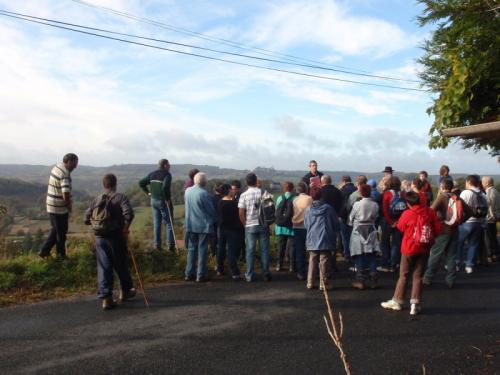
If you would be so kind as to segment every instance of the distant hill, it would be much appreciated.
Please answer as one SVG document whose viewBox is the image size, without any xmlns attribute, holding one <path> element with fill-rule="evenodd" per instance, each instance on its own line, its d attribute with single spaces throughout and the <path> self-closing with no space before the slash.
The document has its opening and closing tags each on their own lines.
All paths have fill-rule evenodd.
<svg viewBox="0 0 500 375">
<path fill-rule="evenodd" d="M 105 167 L 79 166 L 72 174 L 74 189 L 92 195 L 101 190 L 101 180 L 103 175 L 107 173 L 113 173 L 118 177 L 120 190 L 124 190 L 136 185 L 139 179 L 157 167 L 152 164 L 124 164 Z M 29 189 L 41 189 L 45 195 L 46 183 L 52 166 L 32 165 L 0 164 L 0 178 L 16 179 L 44 185 L 36 187 L 32 185 Z M 216 167 L 218 166 L 186 164 L 174 164 L 171 170 L 174 180 L 185 180 L 190 169 L 196 168 L 206 173 L 209 179 L 242 179 L 250 170 L 242 170 Z M 277 170 L 273 168 L 258 167 L 253 170 L 261 179 L 280 181 L 290 180 L 296 183 L 308 170 Z M 350 175 L 354 181 L 356 175 L 365 174 L 369 178 L 381 179 L 383 173 L 365 173 L 358 171 L 322 171 L 332 176 L 334 183 L 338 183 L 343 175 Z M 402 178 L 411 178 L 416 177 L 418 172 L 396 172 Z M 453 174 L 453 178 L 465 177 L 465 174 Z M 430 175 L 431 181 L 435 182 L 438 176 Z M 500 180 L 500 175 L 492 176 L 496 181 Z"/>
</svg>

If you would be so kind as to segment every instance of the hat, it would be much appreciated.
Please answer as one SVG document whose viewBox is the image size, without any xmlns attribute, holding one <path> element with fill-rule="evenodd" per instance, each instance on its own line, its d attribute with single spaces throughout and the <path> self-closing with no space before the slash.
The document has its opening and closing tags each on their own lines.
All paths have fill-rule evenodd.
<svg viewBox="0 0 500 375">
<path fill-rule="evenodd" d="M 382 173 L 393 173 L 394 171 L 391 166 L 386 166 L 384 170 L 383 169 Z"/>
</svg>

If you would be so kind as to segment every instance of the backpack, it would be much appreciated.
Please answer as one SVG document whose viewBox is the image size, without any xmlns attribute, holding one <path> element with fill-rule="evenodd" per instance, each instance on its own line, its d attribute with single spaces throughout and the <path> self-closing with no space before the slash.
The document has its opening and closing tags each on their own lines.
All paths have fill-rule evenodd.
<svg viewBox="0 0 500 375">
<path fill-rule="evenodd" d="M 111 211 L 110 210 L 110 204 L 112 196 L 108 196 L 105 194 L 101 194 L 99 203 L 92 209 L 90 220 L 91 227 L 95 235 L 99 236 L 103 236 L 108 235 L 118 230 L 118 224 L 116 220 L 113 220 Z"/>
<path fill-rule="evenodd" d="M 393 196 L 390 203 L 389 208 L 389 214 L 391 218 L 395 219 L 399 219 L 401 215 L 407 208 L 406 202 L 405 202 L 400 193 L 393 190 L 391 190 Z"/>
<path fill-rule="evenodd" d="M 473 194 L 472 198 L 469 205 L 472 211 L 472 216 L 475 218 L 484 218 L 487 216 L 488 212 L 488 204 L 486 198 L 483 193 L 472 191 L 474 190 L 470 190 Z"/>
<path fill-rule="evenodd" d="M 266 228 L 275 222 L 276 218 L 276 211 L 272 195 L 268 194 L 263 194 L 258 204 L 256 204 L 258 209 L 259 223 L 262 226 Z"/>
<path fill-rule="evenodd" d="M 433 224 L 427 211 L 425 214 L 418 215 L 417 218 L 413 233 L 412 240 L 418 247 L 431 247 L 434 243 L 436 235 L 435 236 Z"/>
<path fill-rule="evenodd" d="M 294 213 L 293 208 L 293 196 L 291 196 L 287 199 L 284 194 L 280 197 L 282 198 L 280 202 L 276 208 L 276 217 L 275 222 L 278 226 L 290 228 L 292 227 L 292 218 Z"/>
<path fill-rule="evenodd" d="M 464 218 L 463 215 L 463 201 L 458 197 L 452 194 L 448 195 L 448 205 L 445 218 L 444 223 L 445 224 L 452 227 L 456 227 L 462 223 Z"/>
</svg>

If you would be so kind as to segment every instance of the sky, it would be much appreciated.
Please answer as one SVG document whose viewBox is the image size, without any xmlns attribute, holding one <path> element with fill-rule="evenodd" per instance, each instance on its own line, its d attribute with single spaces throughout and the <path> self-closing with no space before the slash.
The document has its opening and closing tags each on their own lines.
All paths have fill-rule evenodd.
<svg viewBox="0 0 500 375">
<path fill-rule="evenodd" d="M 99 166 L 130 163 L 154 163 L 162 157 L 175 164 L 186 163 L 212 165 L 230 168 L 252 169 L 258 166 L 289 170 L 306 169 L 310 159 L 317 159 L 320 169 L 377 172 L 389 164 L 397 171 L 414 172 L 424 169 L 434 175 L 442 164 L 449 165 L 453 173 L 499 173 L 499 163 L 486 152 L 475 153 L 454 144 L 443 150 L 429 150 L 428 132 L 433 120 L 425 111 L 433 101 L 429 93 L 376 87 L 296 75 L 229 64 L 113 41 L 7 18 L 0 18 L 0 163 L 54 164 L 67 152 L 78 153 L 81 164 Z M 90 3 L 239 44 L 309 59 L 335 69 L 339 66 L 359 72 L 416 80 L 419 67 L 416 61 L 422 52 L 419 46 L 432 30 L 418 27 L 414 18 L 423 10 L 416 2 L 404 0 L 227 1 L 211 0 L 85 0 Z M 243 50 L 117 15 L 70 0 L 0 0 L 0 9 L 158 39 L 269 58 L 252 50 Z M 328 77 L 410 87 L 415 84 L 369 78 L 341 73 L 246 59 L 154 42 L 160 46 L 221 58 Z"/>
</svg>

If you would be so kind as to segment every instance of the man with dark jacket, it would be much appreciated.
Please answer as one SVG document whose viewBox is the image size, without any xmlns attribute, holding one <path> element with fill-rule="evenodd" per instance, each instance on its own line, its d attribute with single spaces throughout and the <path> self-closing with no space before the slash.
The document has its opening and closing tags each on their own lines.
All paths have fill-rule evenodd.
<svg viewBox="0 0 500 375">
<path fill-rule="evenodd" d="M 339 214 L 339 223 L 340 231 L 344 253 L 345 260 L 350 259 L 350 252 L 349 248 L 350 236 L 352 228 L 347 225 L 349 213 L 347 207 L 347 203 L 351 194 L 357 190 L 355 186 L 352 182 L 351 177 L 346 175 L 342 177 L 342 186 L 340 190 L 342 194 L 343 198 L 343 206 Z"/>
<path fill-rule="evenodd" d="M 317 163 L 314 159 L 309 162 L 309 171 L 302 179 L 303 182 L 308 186 L 309 190 L 309 196 L 313 196 L 316 191 L 319 190 L 321 183 L 321 178 L 324 174 L 322 172 L 318 171 Z"/>
<path fill-rule="evenodd" d="M 338 214 L 344 206 L 344 202 L 342 192 L 336 187 L 332 183 L 332 178 L 328 175 L 323 175 L 321 178 L 321 201 L 328 204 L 334 208 L 338 216 Z"/>
<path fill-rule="evenodd" d="M 151 204 L 153 217 L 154 231 L 154 238 L 156 249 L 161 251 L 162 240 L 161 231 L 162 221 L 166 223 L 166 236 L 170 252 L 173 252 L 175 248 L 173 229 L 171 219 L 173 220 L 173 206 L 171 200 L 171 187 L 172 177 L 170 173 L 170 166 L 169 161 L 162 158 L 159 162 L 159 169 L 155 170 L 139 181 L 139 185 L 144 192 L 151 198 Z"/>
<path fill-rule="evenodd" d="M 136 293 L 127 263 L 127 239 L 130 225 L 134 217 L 134 213 L 127 197 L 123 194 L 116 192 L 117 180 L 114 174 L 106 174 L 103 179 L 104 192 L 95 198 L 85 214 L 85 225 L 91 225 L 96 237 L 96 249 L 98 284 L 98 295 L 102 302 L 102 309 L 107 310 L 116 306 L 113 295 L 114 270 L 120 279 L 121 289 L 119 300 L 123 302 L 134 297 Z"/>
</svg>

